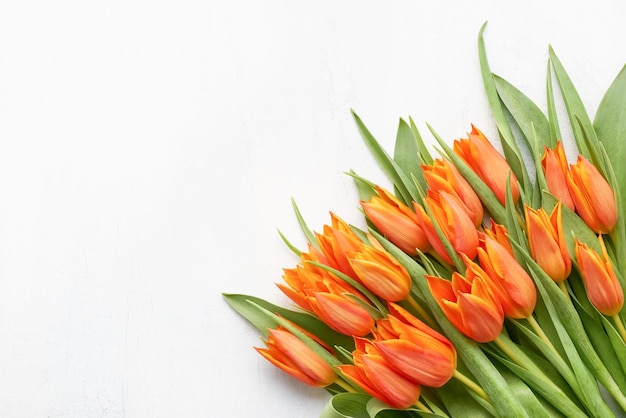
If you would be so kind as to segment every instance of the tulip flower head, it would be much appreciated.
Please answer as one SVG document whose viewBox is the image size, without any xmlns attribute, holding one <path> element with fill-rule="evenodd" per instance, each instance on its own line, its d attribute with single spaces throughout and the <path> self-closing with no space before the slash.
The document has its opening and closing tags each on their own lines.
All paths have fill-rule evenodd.
<svg viewBox="0 0 626 418">
<path fill-rule="evenodd" d="M 468 138 L 454 141 L 453 148 L 454 152 L 466 162 L 471 168 L 493 192 L 501 204 L 505 205 L 506 197 L 506 189 L 507 181 L 510 175 L 510 186 L 514 202 L 517 202 L 520 196 L 517 179 L 507 162 L 502 156 L 493 146 L 480 130 L 479 130 L 472 124 L 472 131 L 468 134 Z"/>
<path fill-rule="evenodd" d="M 302 382 L 312 386 L 320 387 L 324 387 L 333 383 L 337 377 L 333 368 L 323 359 L 303 342 L 284 328 L 280 327 L 276 329 L 269 329 L 269 335 L 266 344 L 268 348 L 255 348 L 262 356 L 276 366 Z"/>
<path fill-rule="evenodd" d="M 429 190 L 425 199 L 425 203 L 431 211 L 434 219 L 442 232 L 457 253 L 465 254 L 472 259 L 476 256 L 476 249 L 478 245 L 478 232 L 463 205 L 458 198 L 444 191 L 435 193 Z M 447 252 L 436 230 L 432 220 L 428 215 L 423 207 L 415 204 L 415 208 L 429 240 L 434 250 L 440 258 L 449 264 L 453 264 L 451 257 Z"/>
<path fill-rule="evenodd" d="M 354 277 L 354 272 L 350 266 L 347 256 L 348 252 L 357 251 L 361 245 L 361 241 L 346 222 L 331 212 L 332 225 L 324 225 L 323 234 L 316 234 L 317 239 L 324 257 L 324 264 L 334 268 L 349 276 Z"/>
<path fill-rule="evenodd" d="M 489 228 L 485 227 L 484 232 L 485 234 L 502 245 L 512 256 L 513 254 L 513 249 L 508 236 L 508 232 L 505 226 L 497 223 L 492 220 Z"/>
<path fill-rule="evenodd" d="M 574 212 L 575 205 L 571 195 L 567 180 L 568 174 L 568 165 L 563 146 L 561 141 L 558 141 L 556 146 L 553 150 L 546 147 L 542 159 L 542 167 L 546 180 L 548 191 L 563 203 L 567 207 Z"/>
<path fill-rule="evenodd" d="M 479 226 L 482 222 L 484 213 L 482 203 L 477 195 L 470 185 L 461 175 L 455 167 L 449 161 L 441 159 L 435 159 L 432 165 L 422 165 L 422 169 L 424 176 L 429 188 L 436 192 L 443 191 L 457 197 L 462 203 L 473 221 L 475 226 Z"/>
<path fill-rule="evenodd" d="M 443 385 L 454 375 L 456 368 L 456 351 L 453 345 L 443 336 L 432 329 L 399 306 L 391 303 L 389 307 L 390 313 L 386 318 L 377 320 L 374 344 L 380 354 L 396 372 L 419 384 L 431 387 L 439 387 Z"/>
<path fill-rule="evenodd" d="M 395 408 L 407 408 L 415 404 L 419 399 L 421 391 L 421 386 L 397 373 L 389 364 L 378 351 L 371 341 L 355 337 L 356 349 L 353 353 L 354 365 L 343 365 L 338 367 L 345 377 L 353 382 L 370 395 Z"/>
<path fill-rule="evenodd" d="M 495 340 L 502 331 L 504 320 L 504 313 L 500 303 L 491 292 L 487 283 L 486 274 L 477 265 L 475 269 L 468 269 L 466 278 L 462 276 L 457 272 L 453 273 L 451 281 L 438 277 L 426 275 L 427 282 L 434 297 L 449 320 L 458 330 L 468 337 L 478 342 L 483 343 Z"/>
<path fill-rule="evenodd" d="M 535 308 L 537 296 L 534 283 L 531 278 L 504 246 L 484 233 L 481 237 L 478 255 L 480 265 L 486 274 L 486 281 L 492 292 L 501 304 L 505 316 L 511 318 L 526 318 L 530 316 Z M 480 276 L 480 272 L 475 272 L 477 265 L 465 256 L 464 260 L 468 270 Z"/>
<path fill-rule="evenodd" d="M 578 214 L 593 231 L 597 233 L 610 233 L 614 228 L 617 221 L 617 208 L 614 193 L 607 181 L 600 173 L 597 168 L 584 157 L 579 155 L 576 164 L 570 165 L 568 179 L 568 183 L 573 200 Z"/>
<path fill-rule="evenodd" d="M 589 300 L 596 308 L 600 312 L 605 315 L 610 316 L 616 315 L 621 311 L 624 301 L 624 297 L 623 290 L 616 276 L 609 258 L 601 234 L 599 239 L 602 250 L 602 256 L 591 248 L 576 239 L 576 255 L 578 266 L 586 288 Z"/>
<path fill-rule="evenodd" d="M 571 271 L 571 261 L 566 244 L 562 221 L 562 203 L 558 202 L 549 216 L 543 208 L 535 210 L 527 206 L 525 207 L 526 221 L 526 228 L 532 257 L 537 263 L 546 273 L 550 277 L 557 283 L 564 281 L 569 275 Z"/>
<path fill-rule="evenodd" d="M 417 254 L 417 249 L 423 252 L 427 252 L 430 248 L 430 244 L 421 226 L 418 218 L 413 211 L 389 192 L 381 187 L 377 186 L 378 196 L 374 196 L 367 202 L 360 202 L 367 217 L 387 239 L 406 253 L 413 256 Z"/>
</svg>

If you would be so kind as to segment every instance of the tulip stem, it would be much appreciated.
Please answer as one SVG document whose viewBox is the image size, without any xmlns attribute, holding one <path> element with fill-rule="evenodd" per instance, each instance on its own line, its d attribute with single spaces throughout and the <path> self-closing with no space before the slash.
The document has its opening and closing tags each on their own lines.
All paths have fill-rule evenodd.
<svg viewBox="0 0 626 418">
<path fill-rule="evenodd" d="M 527 319 L 529 323 L 535 332 L 546 344 L 553 352 L 558 353 L 556 349 L 539 324 L 536 320 L 531 314 Z"/>
<path fill-rule="evenodd" d="M 566 286 L 565 281 L 562 281 L 558 283 L 558 285 L 559 287 L 570 303 L 571 303 L 571 298 L 568 290 Z"/>
<path fill-rule="evenodd" d="M 337 378 L 334 383 L 336 384 L 349 393 L 357 393 L 357 391 L 350 385 L 342 379 L 341 378 Z"/>
<path fill-rule="evenodd" d="M 414 404 L 419 410 L 420 410 L 427 413 L 432 414 L 433 412 L 431 409 L 419 400 Z"/>
<path fill-rule="evenodd" d="M 522 368 L 527 369 L 527 367 L 517 356 L 511 349 L 505 341 L 503 340 L 501 335 L 494 340 L 494 342 L 506 355 L 509 359 Z"/>
<path fill-rule="evenodd" d="M 486 392 L 477 384 L 472 380 L 457 370 L 455 370 L 454 377 L 462 383 L 469 389 L 482 398 L 487 401 L 490 402 L 489 398 Z"/>
<path fill-rule="evenodd" d="M 612 316 L 613 321 L 619 333 L 623 340 L 624 341 L 626 342 L 626 330 L 623 323 L 618 314 Z"/>
<path fill-rule="evenodd" d="M 431 327 L 435 329 L 436 325 L 434 321 L 431 317 L 424 309 L 413 297 L 409 295 L 408 299 L 407 300 L 411 306 L 415 310 L 425 323 Z"/>
</svg>

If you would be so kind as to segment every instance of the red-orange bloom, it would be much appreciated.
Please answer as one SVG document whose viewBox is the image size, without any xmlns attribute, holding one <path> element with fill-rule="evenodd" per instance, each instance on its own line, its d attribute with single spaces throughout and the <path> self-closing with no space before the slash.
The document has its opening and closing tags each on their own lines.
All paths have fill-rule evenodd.
<svg viewBox="0 0 626 418">
<path fill-rule="evenodd" d="M 385 318 L 377 321 L 374 344 L 380 354 L 396 372 L 413 381 L 422 385 L 433 387 L 439 387 L 443 385 L 454 375 L 456 368 L 456 351 L 453 345 L 443 336 L 432 329 L 399 306 L 392 303 L 388 305 L 391 313 Z"/>
<path fill-rule="evenodd" d="M 451 281 L 435 276 L 426 276 L 432 294 L 451 323 L 461 332 L 468 337 L 482 343 L 493 341 L 501 333 L 504 321 L 504 312 L 499 302 L 491 293 L 485 277 L 486 273 L 477 266 L 473 269 L 468 269 L 466 277 L 461 276 L 458 272 L 454 273 Z"/>
<path fill-rule="evenodd" d="M 491 219 L 491 224 L 489 228 L 484 228 L 484 233 L 491 238 L 499 243 L 512 255 L 514 254 L 508 235 L 508 231 L 504 225 L 498 224 Z"/>
<path fill-rule="evenodd" d="M 569 188 L 567 180 L 568 172 L 568 165 L 562 142 L 558 141 L 556 146 L 553 150 L 546 147 L 542 160 L 542 167 L 546 180 L 548 191 L 561 201 L 565 206 L 574 211 L 575 207 Z"/>
<path fill-rule="evenodd" d="M 390 301 L 398 301 L 406 299 L 409 295 L 411 287 L 411 279 L 406 269 L 392 256 L 386 251 L 363 244 L 359 252 L 350 254 L 349 262 L 359 281 L 373 293 L 385 300 Z"/>
<path fill-rule="evenodd" d="M 536 304 L 536 291 L 535 286 L 531 278 L 504 246 L 484 233 L 481 237 L 478 255 L 480 265 L 486 274 L 487 282 L 492 292 L 499 301 L 506 317 L 513 318 L 528 318 L 532 313 Z M 474 269 L 475 263 L 466 258 L 465 263 L 469 271 Z"/>
<path fill-rule="evenodd" d="M 425 203 L 430 210 L 435 221 L 456 252 L 464 254 L 471 258 L 475 258 L 478 244 L 478 233 L 471 219 L 458 198 L 448 193 L 443 191 L 436 193 L 429 191 L 425 199 Z M 428 238 L 435 252 L 447 263 L 453 264 L 452 260 L 445 248 L 435 229 L 433 222 L 422 206 L 415 204 L 416 212 L 422 224 Z"/>
<path fill-rule="evenodd" d="M 429 188 L 435 192 L 444 191 L 459 198 L 467 210 L 475 226 L 481 225 L 483 218 L 483 208 L 482 203 L 469 183 L 465 180 L 454 166 L 449 161 L 441 159 L 435 159 L 432 165 L 422 165 L 422 169 L 424 176 Z"/>
<path fill-rule="evenodd" d="M 302 257 L 303 263 L 293 269 L 285 269 L 283 277 L 285 283 L 278 283 L 277 286 L 292 300 L 303 309 L 314 312 L 323 321 L 336 331 L 348 335 L 363 336 L 369 334 L 374 325 L 374 321 L 369 312 L 352 298 L 356 297 L 367 303 L 366 298 L 357 290 L 345 282 L 337 278 L 326 271 L 307 262 L 315 259 L 311 254 L 303 253 Z"/>
<path fill-rule="evenodd" d="M 568 178 L 568 183 L 572 197 L 574 201 L 577 212 L 589 227 L 597 233 L 610 233 L 614 228 L 617 221 L 617 208 L 614 193 L 610 186 L 594 165 L 590 163 L 587 159 L 579 155 L 577 163 L 570 166 Z"/>
<path fill-rule="evenodd" d="M 587 290 L 587 294 L 590 301 L 596 308 L 600 312 L 605 315 L 610 316 L 616 315 L 621 311 L 624 301 L 624 297 L 623 290 L 616 276 L 609 258 L 601 234 L 599 239 L 602 250 L 602 256 L 586 245 L 576 240 L 576 257 L 578 262 L 578 266 Z"/>
<path fill-rule="evenodd" d="M 337 377 L 335 372 L 331 366 L 316 353 L 299 339 L 288 331 L 280 327 L 277 329 L 269 329 L 269 335 L 266 343 L 267 349 L 254 347 L 256 351 L 273 364 L 302 382 L 312 386 L 323 387 L 327 386 L 335 381 Z"/>
<path fill-rule="evenodd" d="M 561 202 L 558 202 L 549 216 L 544 209 L 535 210 L 527 206 L 525 207 L 526 217 L 526 225 L 530 248 L 532 257 L 537 263 L 546 273 L 550 277 L 557 283 L 566 279 L 569 275 L 571 271 L 571 261 L 566 244 L 561 215 L 562 209 Z"/>
<path fill-rule="evenodd" d="M 364 211 L 370 221 L 375 225 L 378 230 L 388 238 L 391 242 L 409 255 L 417 255 L 417 249 L 423 252 L 427 252 L 430 248 L 430 244 L 423 230 L 415 213 L 408 207 L 389 192 L 383 188 L 376 186 L 378 196 L 373 196 L 369 202 L 361 202 Z"/>
<path fill-rule="evenodd" d="M 453 148 L 455 153 L 462 158 L 493 192 L 500 202 L 504 205 L 506 198 L 506 186 L 508 177 L 510 176 L 510 186 L 514 202 L 518 201 L 520 194 L 516 176 L 512 172 L 510 167 L 506 161 L 502 156 L 493 146 L 480 130 L 479 130 L 472 124 L 472 130 L 467 139 L 462 139 L 454 141 Z"/>
<path fill-rule="evenodd" d="M 317 239 L 322 251 L 324 258 L 323 263 L 340 271 L 349 276 L 354 277 L 354 273 L 350 265 L 347 257 L 347 253 L 357 251 L 360 247 L 362 242 L 347 223 L 331 212 L 332 225 L 324 225 L 323 234 L 316 234 Z"/>
<path fill-rule="evenodd" d="M 382 356 L 371 342 L 360 338 L 355 338 L 356 349 L 353 353 L 354 365 L 346 365 L 338 366 L 342 373 L 366 392 L 376 398 L 395 408 L 407 408 L 415 404 L 419 399 L 421 391 L 421 386 L 397 373 Z"/>
</svg>

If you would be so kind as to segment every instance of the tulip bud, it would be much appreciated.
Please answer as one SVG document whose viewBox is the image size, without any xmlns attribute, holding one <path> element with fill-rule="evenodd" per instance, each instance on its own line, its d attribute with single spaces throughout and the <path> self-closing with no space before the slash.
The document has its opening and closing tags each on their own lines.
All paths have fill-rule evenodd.
<svg viewBox="0 0 626 418">
<path fill-rule="evenodd" d="M 561 215 L 562 209 L 561 202 L 558 202 L 549 217 L 544 209 L 535 210 L 527 206 L 525 207 L 526 219 L 526 226 L 529 242 L 532 257 L 537 263 L 546 273 L 550 277 L 557 283 L 564 281 L 569 275 L 571 271 L 571 261 L 566 244 L 563 228 Z"/>
<path fill-rule="evenodd" d="M 317 238 L 327 265 L 334 268 L 351 277 L 354 277 L 354 272 L 350 266 L 347 256 L 348 252 L 357 251 L 360 247 L 362 242 L 345 222 L 335 214 L 331 213 L 332 225 L 325 225 L 323 234 L 316 234 Z"/>
<path fill-rule="evenodd" d="M 546 180 L 548 191 L 563 203 L 567 207 L 574 212 L 575 205 L 570 192 L 567 180 L 568 172 L 568 168 L 567 161 L 563 147 L 562 142 L 558 141 L 556 146 L 553 150 L 546 147 L 542 160 L 542 167 Z"/>
<path fill-rule="evenodd" d="M 266 343 L 267 349 L 259 348 L 255 348 L 261 355 L 273 364 L 302 382 L 312 386 L 323 387 L 327 386 L 333 383 L 337 377 L 335 372 L 332 367 L 302 341 L 288 331 L 281 327 L 277 329 L 269 329 L 269 336 Z"/>
<path fill-rule="evenodd" d="M 576 165 L 570 165 L 570 169 L 568 177 L 568 183 L 570 190 L 577 212 L 580 216 L 591 229 L 597 233 L 610 233 L 614 228 L 617 221 L 617 208 L 614 193 L 610 186 L 594 165 L 590 163 L 587 159 L 579 155 Z"/>
<path fill-rule="evenodd" d="M 369 202 L 362 202 L 361 204 L 368 218 L 387 239 L 406 253 L 413 256 L 417 254 L 417 249 L 423 252 L 427 252 L 430 248 L 429 242 L 423 230 L 415 213 L 386 190 L 377 186 L 378 196 L 373 196 Z"/>
<path fill-rule="evenodd" d="M 422 169 L 424 176 L 429 188 L 435 192 L 443 191 L 456 197 L 461 201 L 473 221 L 475 226 L 479 226 L 483 220 L 483 208 L 482 203 L 469 183 L 465 180 L 454 166 L 449 161 L 440 159 L 435 159 L 432 165 L 423 165 Z"/>
<path fill-rule="evenodd" d="M 472 125 L 472 130 L 467 139 L 462 139 L 454 141 L 453 148 L 455 153 L 465 161 L 471 168 L 493 192 L 502 205 L 506 203 L 506 188 L 507 180 L 510 175 L 510 185 L 514 203 L 518 200 L 520 195 L 516 177 L 512 172 L 510 167 L 506 161 L 502 156 L 493 146 L 480 130 Z"/>
<path fill-rule="evenodd" d="M 605 315 L 610 316 L 616 315 L 621 311 L 624 300 L 623 290 L 616 276 L 609 258 L 601 234 L 599 239 L 602 250 L 602 257 L 586 245 L 576 239 L 576 256 L 579 268 L 587 291 L 587 295 L 590 301 L 596 308 L 600 312 Z"/>
</svg>

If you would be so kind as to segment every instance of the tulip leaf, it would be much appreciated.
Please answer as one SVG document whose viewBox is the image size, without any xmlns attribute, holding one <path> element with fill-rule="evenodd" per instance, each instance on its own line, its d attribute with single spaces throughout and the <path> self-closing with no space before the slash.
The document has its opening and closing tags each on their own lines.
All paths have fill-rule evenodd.
<svg viewBox="0 0 626 418">
<path fill-rule="evenodd" d="M 362 202 L 366 202 L 370 200 L 373 196 L 377 195 L 374 183 L 358 175 L 354 170 L 350 170 L 349 172 L 345 173 L 353 178 L 359 197 Z"/>
<path fill-rule="evenodd" d="M 515 121 L 521 132 L 526 140 L 526 142 L 534 157 L 540 154 L 545 146 L 554 147 L 551 143 L 550 128 L 547 118 L 534 102 L 506 80 L 496 75 L 493 76 L 498 95 L 501 100 Z"/>
<path fill-rule="evenodd" d="M 413 134 L 417 141 L 418 145 L 420 158 L 422 163 L 428 165 L 433 165 L 434 160 L 429 151 L 413 119 L 409 117 L 410 128 Z"/>
<path fill-rule="evenodd" d="M 476 343 L 468 339 L 457 330 L 447 318 L 432 295 L 424 277 L 425 271 L 417 262 L 379 234 L 372 230 L 374 235 L 388 252 L 392 254 L 407 270 L 424 298 L 426 303 L 445 334 L 455 347 L 460 358 L 474 376 L 491 399 L 497 399 L 493 406 L 498 414 L 504 417 L 528 417 L 522 405 L 512 392 L 499 372 Z"/>
<path fill-rule="evenodd" d="M 414 200 L 418 199 L 417 191 L 412 183 L 407 176 L 398 165 L 387 153 L 381 146 L 375 138 L 370 132 L 357 114 L 352 110 L 352 114 L 358 129 L 364 141 L 370 150 L 372 154 L 382 169 L 392 182 L 397 189 L 401 200 L 408 205 Z"/>
<path fill-rule="evenodd" d="M 368 395 L 357 393 L 341 393 L 332 397 L 325 407 L 320 416 L 320 418 L 370 418 L 366 408 L 367 402 L 372 398 Z"/>
<path fill-rule="evenodd" d="M 598 141 L 591 122 L 581 99 L 565 69 L 552 48 L 549 48 L 550 61 L 560 88 L 561 92 L 569 118 L 575 141 L 580 153 L 588 159 L 590 159 L 591 153 L 590 147 L 584 141 L 581 125 L 590 136 L 592 147 L 596 146 Z M 582 123 L 580 126 L 576 120 L 578 117 Z"/>
<path fill-rule="evenodd" d="M 400 118 L 394 150 L 394 160 L 402 171 L 409 177 L 417 179 L 418 183 L 422 188 L 426 188 L 426 183 L 420 166 L 421 162 L 419 145 L 415 133 L 407 123 Z"/>
<path fill-rule="evenodd" d="M 347 347 L 353 349 L 354 343 L 351 337 L 339 333 L 333 330 L 320 320 L 310 314 L 301 312 L 292 311 L 275 305 L 257 297 L 241 294 L 223 294 L 223 296 L 230 306 L 259 330 L 263 335 L 268 335 L 267 329 L 276 328 L 277 322 L 270 318 L 258 309 L 258 305 L 271 312 L 276 313 L 315 335 L 331 347 L 337 345 Z"/>
<path fill-rule="evenodd" d="M 507 162 L 518 179 L 526 193 L 530 195 L 532 191 L 531 186 L 525 164 L 510 127 L 496 88 L 496 84 L 488 63 L 483 35 L 486 25 L 485 21 L 479 32 L 478 47 L 481 72 L 485 89 L 490 107 L 500 135 L 503 151 Z"/>
<path fill-rule="evenodd" d="M 442 148 L 452 163 L 455 167 L 476 193 L 490 215 L 497 223 L 504 224 L 506 217 L 504 206 L 498 200 L 493 192 L 482 180 L 444 141 L 428 123 L 427 125 L 433 136 Z"/>
<path fill-rule="evenodd" d="M 320 250 L 319 244 L 314 234 L 308 227 L 294 199 L 292 197 L 292 205 L 297 219 L 302 231 L 306 238 L 308 242 L 312 245 L 317 249 Z"/>
<path fill-rule="evenodd" d="M 622 198 L 626 197 L 626 166 L 623 161 L 626 161 L 626 148 L 623 141 L 626 136 L 626 66 L 624 66 L 605 94 L 597 110 L 593 126 L 597 135 L 599 140 L 606 150 L 610 161 L 614 169 L 618 187 Z M 625 212 L 620 212 L 623 218 Z"/>
<path fill-rule="evenodd" d="M 546 84 L 547 96 L 547 109 L 550 133 L 550 143 L 549 148 L 554 148 L 558 141 L 562 139 L 559 126 L 555 102 L 554 97 L 554 92 L 552 82 L 552 76 L 551 65 L 548 61 L 547 70 Z"/>
<path fill-rule="evenodd" d="M 302 251 L 300 250 L 292 244 L 280 230 L 277 230 L 279 234 L 279 235 L 284 243 L 295 255 L 299 257 L 302 255 Z"/>
</svg>

